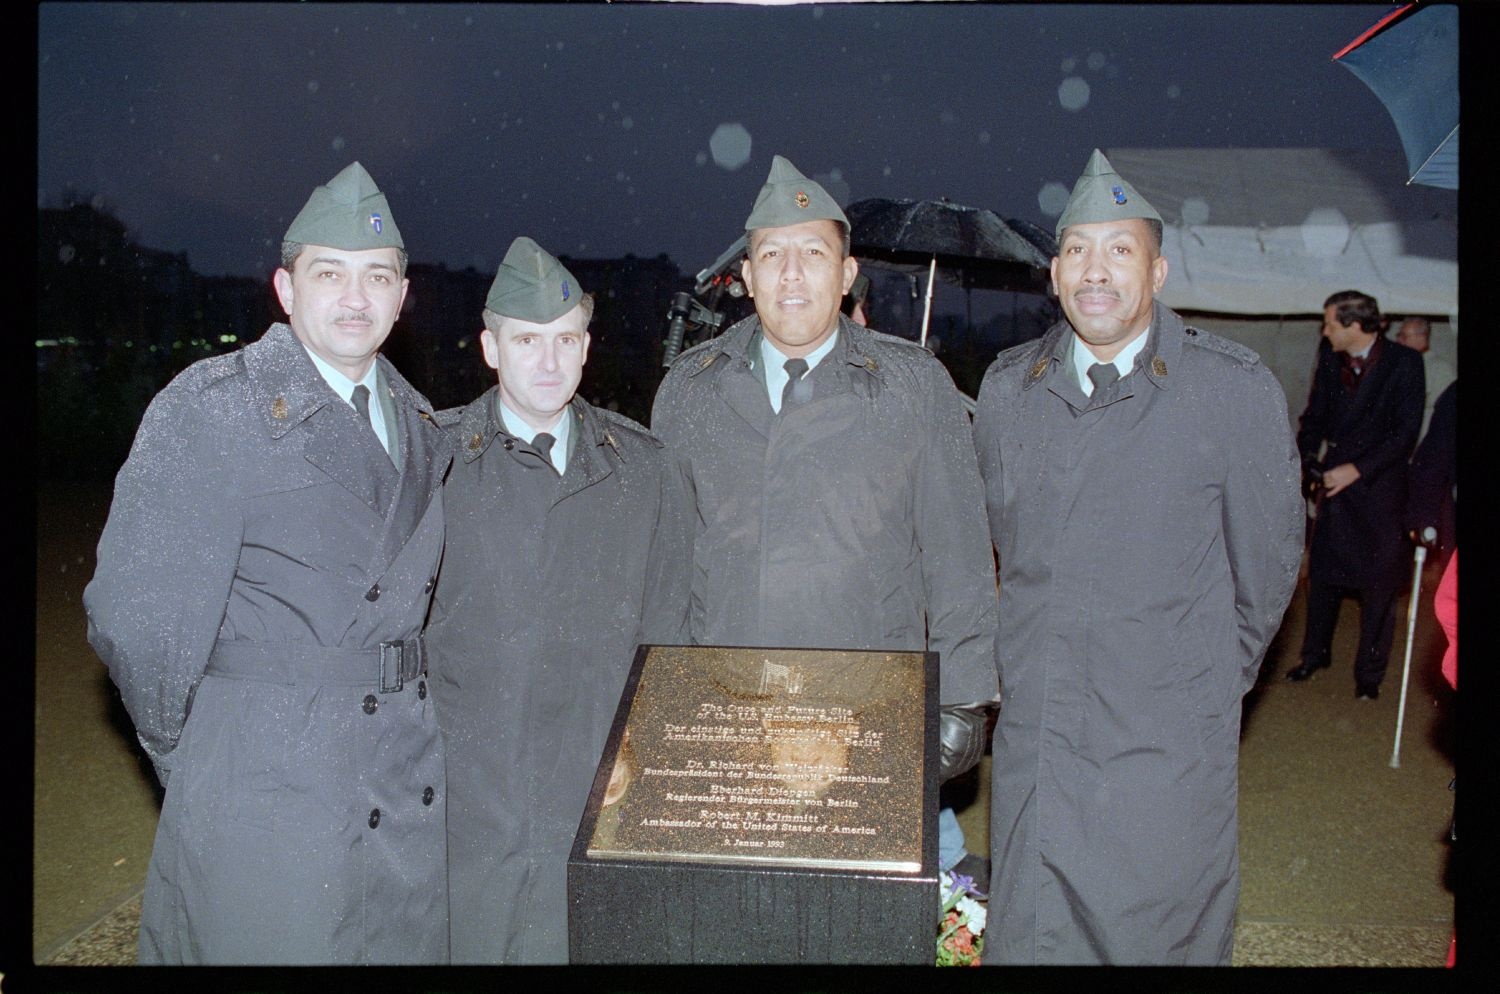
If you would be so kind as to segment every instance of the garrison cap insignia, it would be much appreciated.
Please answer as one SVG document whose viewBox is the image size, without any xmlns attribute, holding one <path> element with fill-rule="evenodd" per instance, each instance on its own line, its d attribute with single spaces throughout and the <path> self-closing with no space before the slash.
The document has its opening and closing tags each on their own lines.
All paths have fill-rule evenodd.
<svg viewBox="0 0 1500 994">
<path fill-rule="evenodd" d="M 285 420 L 288 415 L 288 406 L 284 396 L 278 396 L 272 401 L 271 408 L 271 416 L 278 420 Z"/>
<path fill-rule="evenodd" d="M 1033 380 L 1040 379 L 1046 371 L 1048 364 L 1048 359 L 1044 356 L 1035 363 L 1029 372 L 1029 378 Z"/>
<path fill-rule="evenodd" d="M 1111 190 L 1116 205 L 1123 205 L 1127 203 L 1127 198 L 1124 189 L 1119 185 L 1112 185 Z"/>
<path fill-rule="evenodd" d="M 1153 374 L 1158 377 L 1165 377 L 1168 372 L 1166 362 L 1159 356 L 1154 356 L 1151 362 L 1151 366 Z"/>
<path fill-rule="evenodd" d="M 798 191 L 795 195 L 794 200 L 798 209 L 804 209 L 809 206 L 810 200 L 805 191 Z"/>
<path fill-rule="evenodd" d="M 383 221 L 380 214 L 372 212 L 369 216 L 369 222 L 376 234 L 380 234 L 383 230 Z"/>
<path fill-rule="evenodd" d="M 565 301 L 569 299 L 570 295 L 570 289 L 568 281 L 564 280 L 561 284 L 562 299 Z"/>
</svg>

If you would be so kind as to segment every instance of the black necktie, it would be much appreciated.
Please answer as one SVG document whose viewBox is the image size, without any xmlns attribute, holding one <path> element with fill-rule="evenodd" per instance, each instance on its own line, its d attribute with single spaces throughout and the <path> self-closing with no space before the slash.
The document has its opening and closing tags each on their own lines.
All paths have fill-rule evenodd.
<svg viewBox="0 0 1500 994">
<path fill-rule="evenodd" d="M 361 383 L 355 387 L 352 393 L 351 402 L 366 424 L 370 424 L 369 406 L 370 390 Z"/>
<path fill-rule="evenodd" d="M 1096 395 L 1120 378 L 1118 370 L 1114 363 L 1096 363 L 1087 370 L 1087 374 L 1094 387 L 1094 391 Z"/>
<path fill-rule="evenodd" d="M 370 418 L 369 402 L 371 394 L 370 390 L 361 383 L 355 387 L 351 395 L 351 402 L 367 426 L 369 426 L 389 455 L 390 447 L 386 438 L 382 436 L 380 432 L 376 431 Z"/>
<path fill-rule="evenodd" d="M 808 364 L 804 358 L 792 358 L 785 361 L 784 368 L 788 376 L 788 380 L 784 387 L 781 402 L 781 413 L 785 413 L 794 403 L 806 401 L 807 388 L 798 389 L 801 380 L 808 370 Z"/>
<path fill-rule="evenodd" d="M 550 452 L 556 441 L 554 436 L 545 432 L 537 434 L 532 440 L 532 445 L 542 457 L 549 466 L 553 466 L 550 457 Z"/>
</svg>

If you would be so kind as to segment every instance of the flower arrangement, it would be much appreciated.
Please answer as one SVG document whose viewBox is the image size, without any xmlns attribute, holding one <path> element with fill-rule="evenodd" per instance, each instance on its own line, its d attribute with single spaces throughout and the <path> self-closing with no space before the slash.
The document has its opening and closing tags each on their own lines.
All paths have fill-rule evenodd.
<svg viewBox="0 0 1500 994">
<path fill-rule="evenodd" d="M 979 966 L 983 945 L 983 933 L 986 923 L 986 906 L 980 899 L 972 878 L 965 875 L 943 872 L 940 876 L 942 899 L 936 950 L 936 965 L 941 966 Z"/>
</svg>

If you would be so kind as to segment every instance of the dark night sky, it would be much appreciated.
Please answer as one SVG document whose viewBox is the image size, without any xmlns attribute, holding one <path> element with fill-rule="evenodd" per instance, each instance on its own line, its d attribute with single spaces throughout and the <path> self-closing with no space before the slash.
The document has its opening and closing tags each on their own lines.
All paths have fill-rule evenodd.
<svg viewBox="0 0 1500 994">
<path fill-rule="evenodd" d="M 841 199 L 944 196 L 1052 227 L 1060 201 L 1094 147 L 1331 147 L 1401 157 L 1396 130 L 1375 95 L 1330 56 L 1395 6 L 1075 6 L 948 4 L 699 5 L 97 4 L 42 4 L 38 40 L 38 205 L 59 205 L 68 189 L 97 197 L 148 247 L 185 252 L 199 273 L 267 276 L 284 229 L 315 186 L 358 158 L 387 193 L 413 260 L 492 271 L 514 236 L 528 234 L 556 253 L 586 258 L 667 253 L 688 273 L 705 267 L 738 233 L 775 152 L 784 154 Z M 748 162 L 726 158 L 744 143 L 713 144 L 717 128 L 749 137 Z"/>
</svg>

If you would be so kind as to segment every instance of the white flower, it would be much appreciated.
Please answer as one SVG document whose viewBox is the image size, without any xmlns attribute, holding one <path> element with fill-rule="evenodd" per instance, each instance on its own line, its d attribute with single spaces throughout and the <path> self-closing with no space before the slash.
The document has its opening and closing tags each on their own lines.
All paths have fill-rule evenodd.
<svg viewBox="0 0 1500 994">
<path fill-rule="evenodd" d="M 957 910 L 965 921 L 971 933 L 976 936 L 982 933 L 985 927 L 987 911 L 985 905 L 969 897 L 965 896 L 958 901 Z"/>
<path fill-rule="evenodd" d="M 957 895 L 954 881 L 951 874 L 947 871 L 940 871 L 939 881 L 940 885 L 940 906 L 946 909 Z"/>
</svg>

